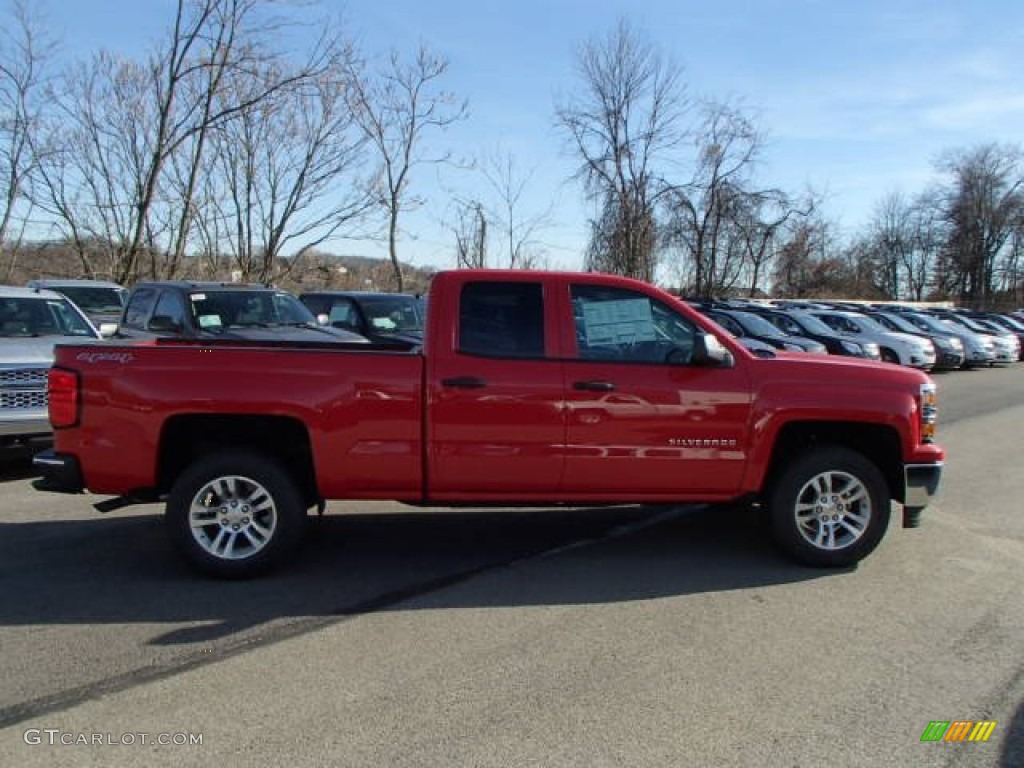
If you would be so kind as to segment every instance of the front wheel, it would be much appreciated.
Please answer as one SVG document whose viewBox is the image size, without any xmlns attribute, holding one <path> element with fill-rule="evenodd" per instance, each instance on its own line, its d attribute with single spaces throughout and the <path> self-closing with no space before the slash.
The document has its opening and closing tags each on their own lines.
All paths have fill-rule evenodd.
<svg viewBox="0 0 1024 768">
<path fill-rule="evenodd" d="M 872 552 L 885 534 L 890 516 L 890 498 L 886 482 L 877 466 L 857 452 L 838 446 L 823 446 L 796 459 L 778 478 L 768 497 L 769 507 L 774 536 L 780 547 L 800 563 L 820 567 L 843 567 L 855 564 Z"/>
<path fill-rule="evenodd" d="M 228 578 L 247 578 L 262 573 L 291 554 L 301 540 L 306 521 L 306 508 L 292 478 L 279 464 L 264 456 L 245 452 L 231 452 L 203 457 L 186 469 L 174 484 L 167 503 L 165 520 L 170 538 L 178 550 L 193 566 L 210 575 Z"/>
</svg>

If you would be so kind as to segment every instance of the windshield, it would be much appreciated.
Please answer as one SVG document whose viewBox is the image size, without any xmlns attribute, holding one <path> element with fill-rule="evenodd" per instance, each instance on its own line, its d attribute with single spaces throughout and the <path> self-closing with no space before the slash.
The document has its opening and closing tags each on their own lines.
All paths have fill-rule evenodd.
<svg viewBox="0 0 1024 768">
<path fill-rule="evenodd" d="M 814 316 L 809 314 L 799 313 L 794 313 L 793 316 L 807 332 L 820 335 L 831 336 L 835 335 L 835 330 Z"/>
<path fill-rule="evenodd" d="M 234 327 L 262 327 L 286 325 L 315 325 L 316 321 L 311 312 L 296 298 L 285 292 L 230 290 L 209 290 L 190 294 L 191 308 L 197 324 L 200 328 L 207 329 Z"/>
<path fill-rule="evenodd" d="M 122 309 L 127 293 L 124 289 L 109 287 L 85 286 L 63 286 L 53 288 L 67 297 L 86 313 L 107 314 L 119 314 Z"/>
<path fill-rule="evenodd" d="M 779 329 L 763 318 L 758 315 L 752 313 L 739 311 L 732 314 L 749 332 L 764 336 L 779 336 Z"/>
<path fill-rule="evenodd" d="M 877 317 L 879 322 L 884 322 L 889 325 L 891 329 L 911 333 L 918 333 L 920 329 L 916 327 L 907 319 L 895 314 L 884 314 Z"/>
<path fill-rule="evenodd" d="M 424 325 L 425 302 L 416 296 L 397 296 L 365 297 L 360 302 L 369 322 L 373 329 L 382 332 L 422 333 Z"/>
<path fill-rule="evenodd" d="M 889 333 L 890 331 L 873 318 L 855 312 L 849 319 L 858 324 L 861 329 L 875 333 Z"/>
<path fill-rule="evenodd" d="M 1008 316 L 1003 315 L 993 319 L 993 321 L 1007 328 L 1017 331 L 1024 331 L 1024 324 L 1022 324 L 1013 318 Z"/>
<path fill-rule="evenodd" d="M 953 332 L 949 327 L 945 326 L 936 319 L 928 315 L 913 313 L 907 313 L 905 316 L 906 320 L 915 326 L 923 330 L 936 331 L 948 335 Z"/>
<path fill-rule="evenodd" d="M 1006 328 L 1001 326 L 993 321 L 982 318 L 972 318 L 971 322 L 975 325 L 979 326 L 986 332 L 997 335 L 1006 335 L 1010 332 Z"/>
<path fill-rule="evenodd" d="M 95 337 L 96 333 L 85 318 L 80 314 L 68 300 L 62 298 L 58 299 L 20 297 L 0 299 L 0 337 L 10 338 L 48 336 L 72 336 Z"/>
</svg>

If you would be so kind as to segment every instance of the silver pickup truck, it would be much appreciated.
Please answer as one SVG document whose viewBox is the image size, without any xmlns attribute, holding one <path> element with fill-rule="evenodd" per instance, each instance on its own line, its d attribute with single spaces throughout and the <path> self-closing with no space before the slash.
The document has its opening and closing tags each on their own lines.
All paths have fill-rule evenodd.
<svg viewBox="0 0 1024 768">
<path fill-rule="evenodd" d="M 20 287 L 0 286 L 0 449 L 30 446 L 48 441 L 52 435 L 47 410 L 47 373 L 52 363 L 54 346 L 63 339 L 101 338 L 98 331 L 75 305 L 62 295 L 48 290 L 36 290 Z"/>
</svg>

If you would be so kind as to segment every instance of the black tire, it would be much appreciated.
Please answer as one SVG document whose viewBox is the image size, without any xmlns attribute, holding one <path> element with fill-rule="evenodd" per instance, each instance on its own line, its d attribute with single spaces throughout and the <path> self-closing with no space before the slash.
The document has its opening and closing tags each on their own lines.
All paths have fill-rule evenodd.
<svg viewBox="0 0 1024 768">
<path fill-rule="evenodd" d="M 768 495 L 769 512 L 775 541 L 790 557 L 803 564 L 818 567 L 847 567 L 855 564 L 872 552 L 883 538 L 889 523 L 891 501 L 886 481 L 877 466 L 861 454 L 840 446 L 824 445 L 797 458 L 778 477 Z"/>
<path fill-rule="evenodd" d="M 896 352 L 887 348 L 882 348 L 880 351 L 880 356 L 882 361 L 894 364 L 900 364 L 900 358 Z"/>
<path fill-rule="evenodd" d="M 276 462 L 264 456 L 248 452 L 230 452 L 202 457 L 186 469 L 174 484 L 166 506 L 165 521 L 171 541 L 190 564 L 205 574 L 223 578 L 250 578 L 284 562 L 294 552 L 303 537 L 307 520 L 303 498 L 291 476 Z"/>
</svg>

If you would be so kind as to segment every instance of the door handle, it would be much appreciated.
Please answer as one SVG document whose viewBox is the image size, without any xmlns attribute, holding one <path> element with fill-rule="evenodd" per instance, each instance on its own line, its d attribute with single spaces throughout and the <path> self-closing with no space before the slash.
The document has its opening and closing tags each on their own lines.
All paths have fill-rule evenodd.
<svg viewBox="0 0 1024 768">
<path fill-rule="evenodd" d="M 577 390 L 603 392 L 609 392 L 615 390 L 615 386 L 612 382 L 597 380 L 586 380 L 584 381 L 577 381 L 573 383 L 573 388 Z"/>
<path fill-rule="evenodd" d="M 487 386 L 487 381 L 479 377 L 467 376 L 454 377 L 442 379 L 441 383 L 443 387 L 470 389 L 483 388 Z"/>
</svg>

